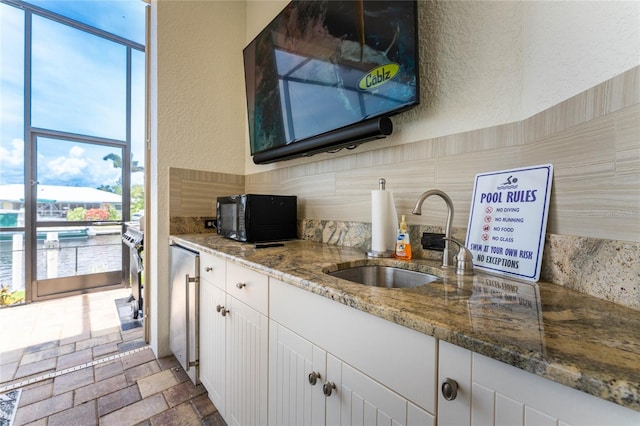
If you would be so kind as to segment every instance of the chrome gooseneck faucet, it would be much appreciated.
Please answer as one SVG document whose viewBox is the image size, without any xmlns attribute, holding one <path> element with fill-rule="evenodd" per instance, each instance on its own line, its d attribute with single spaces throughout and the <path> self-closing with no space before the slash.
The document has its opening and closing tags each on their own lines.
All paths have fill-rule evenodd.
<svg viewBox="0 0 640 426">
<path fill-rule="evenodd" d="M 424 201 L 429 197 L 433 195 L 436 195 L 442 198 L 446 203 L 448 211 L 445 233 L 445 245 L 443 255 L 442 267 L 447 268 L 452 267 L 450 259 L 449 248 L 449 240 L 451 237 L 451 232 L 454 210 L 452 201 L 448 195 L 442 191 L 435 189 L 424 192 L 420 197 L 419 197 L 411 214 L 418 215 L 422 214 L 421 208 Z"/>
</svg>

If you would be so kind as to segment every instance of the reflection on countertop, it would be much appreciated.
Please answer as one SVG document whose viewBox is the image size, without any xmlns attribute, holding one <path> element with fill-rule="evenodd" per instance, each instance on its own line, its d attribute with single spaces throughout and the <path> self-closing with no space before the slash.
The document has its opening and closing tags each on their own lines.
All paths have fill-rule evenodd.
<svg viewBox="0 0 640 426">
<path fill-rule="evenodd" d="M 638 311 L 608 302 L 549 283 L 531 283 L 479 273 L 472 276 L 458 276 L 451 270 L 442 270 L 437 262 L 419 259 L 407 262 L 393 259 L 367 260 L 365 253 L 357 249 L 300 240 L 286 241 L 283 247 L 257 249 L 253 244 L 241 243 L 210 234 L 189 234 L 170 237 L 181 245 L 220 256 L 295 286 L 506 363 L 565 385 L 633 409 L 640 412 L 640 315 Z M 423 286 L 407 289 L 394 289 L 366 286 L 329 276 L 324 272 L 348 265 L 355 266 L 373 262 L 412 269 L 438 275 L 441 279 Z"/>
</svg>

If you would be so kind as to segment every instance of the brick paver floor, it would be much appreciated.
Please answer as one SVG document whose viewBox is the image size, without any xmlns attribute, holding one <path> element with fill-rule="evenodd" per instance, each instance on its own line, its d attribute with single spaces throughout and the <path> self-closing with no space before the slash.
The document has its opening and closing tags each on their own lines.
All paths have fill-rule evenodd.
<svg viewBox="0 0 640 426">
<path fill-rule="evenodd" d="M 18 387 L 23 390 L 13 426 L 26 425 L 68 426 L 113 425 L 121 426 L 132 425 L 225 425 L 202 385 L 194 385 L 173 356 L 157 359 L 144 341 L 143 331 L 140 327 L 122 332 L 114 299 L 128 297 L 130 290 L 120 289 L 75 296 L 0 309 L 0 321 L 3 331 L 0 341 L 0 392 Z"/>
</svg>

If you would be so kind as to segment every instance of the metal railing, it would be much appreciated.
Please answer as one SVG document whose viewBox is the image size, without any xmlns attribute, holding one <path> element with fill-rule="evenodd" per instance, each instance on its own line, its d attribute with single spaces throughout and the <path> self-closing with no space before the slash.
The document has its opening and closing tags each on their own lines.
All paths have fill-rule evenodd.
<svg viewBox="0 0 640 426">
<path fill-rule="evenodd" d="M 37 269 L 37 278 L 38 280 L 122 270 L 122 254 L 123 246 L 120 235 L 111 235 L 107 236 L 99 236 L 80 241 L 45 241 L 36 249 Z M 10 246 L 11 242 L 3 242 L 0 252 L 0 285 L 7 286 L 13 290 L 25 288 L 25 255 L 24 248 L 18 249 Z M 104 239 L 104 243 L 99 242 Z"/>
</svg>

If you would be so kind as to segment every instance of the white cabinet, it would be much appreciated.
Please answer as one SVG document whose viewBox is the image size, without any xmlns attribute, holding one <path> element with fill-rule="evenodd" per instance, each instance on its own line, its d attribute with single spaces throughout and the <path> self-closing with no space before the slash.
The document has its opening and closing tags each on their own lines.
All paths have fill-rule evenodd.
<svg viewBox="0 0 640 426">
<path fill-rule="evenodd" d="M 274 321 L 270 321 L 270 374 L 269 397 L 269 425 L 276 425 L 412 425 L 434 425 L 434 419 L 432 415 L 349 365 Z"/>
<path fill-rule="evenodd" d="M 562 385 L 470 351 L 441 341 L 439 346 L 439 380 L 441 384 L 448 378 L 455 380 L 458 386 L 456 399 L 446 401 L 440 391 L 438 410 L 438 425 L 537 425 L 633 425 L 640 425 L 640 413 L 635 411 Z"/>
<path fill-rule="evenodd" d="M 326 352 L 274 321 L 270 321 L 269 344 L 269 424 L 285 426 L 310 425 L 325 425 L 325 397 L 322 389 L 326 376 Z"/>
<path fill-rule="evenodd" d="M 435 339 L 278 281 L 270 280 L 270 385 L 269 402 L 270 424 L 316 424 L 339 425 L 412 424 L 433 425 L 436 418 L 428 411 L 435 410 Z M 310 385 L 309 374 L 321 375 L 315 386 Z"/>
<path fill-rule="evenodd" d="M 226 364 L 225 359 L 226 323 L 224 319 L 214 308 L 219 305 L 224 305 L 226 301 L 224 291 L 216 287 L 206 280 L 201 280 L 200 289 L 200 300 L 201 304 L 200 315 L 200 381 L 207 390 L 211 400 L 224 417 L 225 385 L 225 372 Z"/>
<path fill-rule="evenodd" d="M 205 254 L 201 263 L 201 332 L 200 336 L 201 348 L 201 381 L 207 390 L 210 398 L 228 424 L 232 425 L 267 424 L 268 349 L 268 320 L 266 315 L 268 299 L 268 277 L 231 263 L 225 264 L 224 260 Z M 214 273 L 225 270 L 223 279 Z"/>
<path fill-rule="evenodd" d="M 227 325 L 226 333 L 227 399 L 225 420 L 231 425 L 265 425 L 267 421 L 268 359 L 268 297 L 269 285 L 267 276 L 232 263 L 227 263 L 227 300 L 225 305 Z"/>
<path fill-rule="evenodd" d="M 227 294 L 227 352 L 226 356 L 227 366 L 227 400 L 225 421 L 231 425 L 267 425 L 268 335 L 268 321 L 266 316 Z"/>
<path fill-rule="evenodd" d="M 225 421 L 232 425 L 436 425 L 443 425 L 560 425 L 627 424 L 640 425 L 640 413 L 554 382 L 393 323 L 280 281 L 220 258 L 201 253 L 200 316 L 200 379 Z M 449 378 L 457 387 L 456 397 L 448 401 L 442 393 L 442 383 Z"/>
<path fill-rule="evenodd" d="M 336 388 L 327 399 L 326 425 L 357 425 L 361 426 L 402 425 L 434 425 L 435 420 L 432 415 L 391 390 L 360 372 L 350 365 L 329 354 L 327 358 L 327 377 Z"/>
<path fill-rule="evenodd" d="M 268 315 L 268 292 L 269 290 L 268 277 L 258 272 L 254 271 L 233 263 L 227 263 L 227 283 L 226 290 L 228 294 L 241 301 L 264 315 Z"/>
<path fill-rule="evenodd" d="M 457 346 L 439 340 L 438 375 L 439 384 L 437 422 L 439 426 L 463 426 L 471 424 L 471 372 L 472 352 Z M 453 400 L 446 400 L 443 395 L 442 389 L 442 385 L 446 379 L 451 379 L 455 381 L 457 385 L 457 394 Z"/>
<path fill-rule="evenodd" d="M 226 264 L 223 259 L 201 252 L 200 274 L 200 380 L 207 390 L 210 399 L 224 417 L 225 408 L 226 366 L 226 322 L 224 317 L 216 310 L 216 306 L 224 306 L 226 302 L 226 294 L 224 290 L 226 283 Z"/>
</svg>

